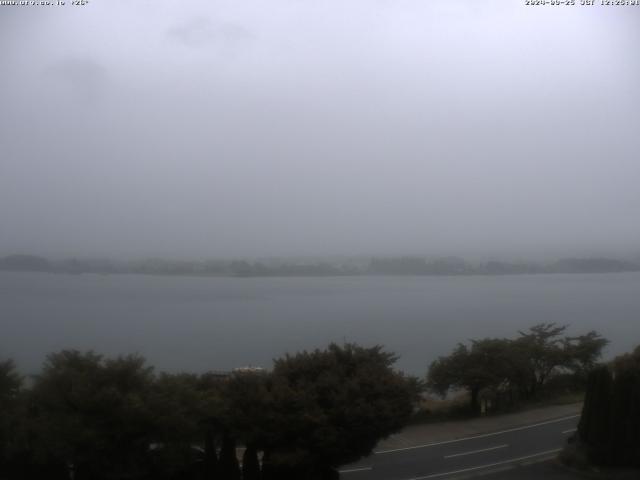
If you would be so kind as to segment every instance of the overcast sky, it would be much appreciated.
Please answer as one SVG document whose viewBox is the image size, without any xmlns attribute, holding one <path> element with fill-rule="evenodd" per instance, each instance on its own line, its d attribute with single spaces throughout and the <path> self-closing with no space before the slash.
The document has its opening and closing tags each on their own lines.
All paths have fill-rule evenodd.
<svg viewBox="0 0 640 480">
<path fill-rule="evenodd" d="M 526 7 L 523 0 L 211 1 L 157 1 L 91 0 L 86 7 L 0 7 L 0 254 L 22 252 L 58 256 L 139 256 L 204 257 L 361 254 L 490 255 L 638 254 L 640 250 L 640 7 Z"/>
</svg>

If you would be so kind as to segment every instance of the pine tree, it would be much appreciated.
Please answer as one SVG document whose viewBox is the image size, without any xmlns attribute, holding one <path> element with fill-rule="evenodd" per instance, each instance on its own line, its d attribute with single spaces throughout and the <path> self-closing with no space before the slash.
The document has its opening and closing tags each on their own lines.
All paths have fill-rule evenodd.
<svg viewBox="0 0 640 480">
<path fill-rule="evenodd" d="M 610 420 L 610 404 L 612 385 L 612 376 L 610 370 L 606 366 L 602 366 L 593 370 L 588 377 L 588 382 L 582 414 L 578 429 L 582 440 L 587 444 L 596 444 L 604 440 L 608 440 L 609 436 L 608 432 Z"/>
<path fill-rule="evenodd" d="M 242 475 L 243 480 L 260 480 L 260 467 L 256 448 L 252 446 L 247 446 L 243 456 Z"/>
<path fill-rule="evenodd" d="M 212 431 L 207 431 L 205 438 L 204 465 L 204 480 L 214 480 L 216 477 L 216 472 L 217 468 L 218 460 L 215 448 L 215 440 Z"/>
<path fill-rule="evenodd" d="M 271 456 L 269 451 L 264 451 L 263 456 L 261 468 L 261 480 L 275 480 L 278 478 L 275 474 L 271 460 Z"/>
<path fill-rule="evenodd" d="M 640 372 L 632 368 L 618 368 L 615 372 L 612 395 L 611 436 L 611 446 L 609 458 L 611 464 L 623 466 L 640 466 Z"/>
<path fill-rule="evenodd" d="M 236 440 L 227 433 L 225 433 L 223 437 L 218 466 L 219 466 L 218 471 L 220 480 L 241 480 L 241 474 L 239 465 L 236 454 Z"/>
<path fill-rule="evenodd" d="M 578 431 L 581 442 L 586 448 L 587 455 L 592 462 L 599 465 L 620 466 L 640 466 L 640 349 L 636 353 L 619 357 L 614 361 L 613 368 L 602 366 L 595 369 L 589 374 L 585 401 Z"/>
<path fill-rule="evenodd" d="M 586 445 L 588 455 L 595 463 L 604 464 L 608 463 L 611 443 L 610 429 L 611 413 L 611 400 L 613 381 L 611 373 L 608 367 L 602 366 L 593 370 L 588 377 L 588 382 L 582 414 L 578 428 L 581 441 Z"/>
</svg>

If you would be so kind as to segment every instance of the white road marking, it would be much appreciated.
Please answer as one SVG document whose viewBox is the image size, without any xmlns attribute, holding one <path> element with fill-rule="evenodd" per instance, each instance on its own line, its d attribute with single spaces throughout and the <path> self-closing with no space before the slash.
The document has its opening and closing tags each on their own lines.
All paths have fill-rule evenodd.
<svg viewBox="0 0 640 480">
<path fill-rule="evenodd" d="M 368 471 L 372 470 L 372 467 L 368 466 L 370 467 L 364 467 L 349 469 L 343 470 L 339 470 L 339 473 L 343 474 L 348 473 L 352 473 L 364 471 Z"/>
<path fill-rule="evenodd" d="M 479 453 L 495 450 L 505 448 L 509 446 L 508 444 L 503 444 L 505 445 L 502 445 L 480 449 L 472 451 L 461 453 L 444 456 L 445 459 L 452 458 L 469 455 Z"/>
<path fill-rule="evenodd" d="M 574 429 L 570 429 L 562 431 L 561 433 L 564 434 L 572 433 L 577 431 L 577 428 L 572 428 Z"/>
<path fill-rule="evenodd" d="M 502 431 L 483 434 L 457 439 L 450 440 L 408 447 L 384 450 L 374 452 L 374 454 L 384 454 L 430 447 L 435 446 L 448 444 L 470 440 L 485 438 L 511 432 L 519 431 L 546 425 L 555 423 L 559 423 L 571 419 L 580 417 L 580 415 L 573 415 L 561 418 L 538 423 L 536 424 L 525 426 L 508 429 Z"/>
<path fill-rule="evenodd" d="M 563 449 L 555 449 L 534 454 L 493 463 L 454 471 L 440 473 L 417 477 L 413 477 L 407 480 L 423 480 L 468 472 L 476 470 L 494 467 L 517 462 L 555 453 L 557 453 Z"/>
</svg>

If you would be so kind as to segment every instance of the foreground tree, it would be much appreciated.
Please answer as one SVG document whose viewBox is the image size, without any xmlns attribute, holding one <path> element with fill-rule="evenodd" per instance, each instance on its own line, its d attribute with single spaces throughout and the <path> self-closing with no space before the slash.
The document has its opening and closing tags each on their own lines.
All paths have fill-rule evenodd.
<svg viewBox="0 0 640 480">
<path fill-rule="evenodd" d="M 253 446 L 247 446 L 243 455 L 242 470 L 242 480 L 260 480 L 260 465 L 256 448 Z"/>
<path fill-rule="evenodd" d="M 569 365 L 570 359 L 566 350 L 561 336 L 567 329 L 566 325 L 558 326 L 554 323 L 542 323 L 532 327 L 527 331 L 519 331 L 520 337 L 513 343 L 519 351 L 522 357 L 527 358 L 526 371 L 527 381 L 522 389 L 527 397 L 535 397 L 540 389 L 544 386 L 556 368 Z"/>
<path fill-rule="evenodd" d="M 447 356 L 440 357 L 430 365 L 427 376 L 427 384 L 431 391 L 444 396 L 451 390 L 459 389 L 466 390 L 469 394 L 471 411 L 476 413 L 480 412 L 480 399 L 482 395 L 495 401 L 512 404 L 519 398 L 535 398 L 547 387 L 550 378 L 563 379 L 570 377 L 570 384 L 585 387 L 587 375 L 594 367 L 608 341 L 594 331 L 575 337 L 562 336 L 566 330 L 567 326 L 557 326 L 553 323 L 545 323 L 533 326 L 513 340 L 489 338 L 478 340 L 471 340 L 470 345 L 460 344 Z"/>
<path fill-rule="evenodd" d="M 480 393 L 484 390 L 496 391 L 507 386 L 509 382 L 516 374 L 514 367 L 516 361 L 513 357 L 514 352 L 511 342 L 505 339 L 484 339 L 482 340 L 472 340 L 470 348 L 463 344 L 459 344 L 449 356 L 439 358 L 431 364 L 427 377 L 427 386 L 433 391 L 444 396 L 452 389 L 462 389 L 468 391 L 470 402 L 469 407 L 472 413 L 480 413 Z"/>
<path fill-rule="evenodd" d="M 571 372 L 581 384 L 586 385 L 586 379 L 588 374 L 594 367 L 601 356 L 603 349 L 609 342 L 594 331 L 576 337 L 562 336 L 566 331 L 567 325 L 558 326 L 554 323 L 543 323 L 534 326 L 525 332 L 519 332 L 520 336 L 515 342 L 515 346 L 518 350 L 520 359 L 525 359 L 525 370 L 524 374 L 526 382 L 521 385 L 521 390 L 527 398 L 536 397 L 554 375 L 560 372 Z"/>
<path fill-rule="evenodd" d="M 208 430 L 205 420 L 212 413 L 207 401 L 209 391 L 202 388 L 202 377 L 194 374 L 169 374 L 163 373 L 156 378 L 152 386 L 152 393 L 149 398 L 148 408 L 154 414 L 153 429 L 154 438 L 152 460 L 153 478 L 189 478 L 196 470 L 200 471 L 207 480 L 213 480 L 217 466 L 217 459 L 213 434 Z M 204 453 L 193 447 L 200 444 L 204 445 Z"/>
<path fill-rule="evenodd" d="M 566 367 L 570 370 L 581 380 L 586 382 L 588 374 L 596 367 L 601 356 L 603 348 L 610 342 L 595 331 L 591 331 L 586 334 L 574 337 L 566 337 L 563 341 L 563 346 L 567 360 Z"/>
<path fill-rule="evenodd" d="M 302 353 L 277 360 L 273 372 L 244 372 L 231 375 L 154 374 L 141 357 L 131 356 L 109 359 L 92 352 L 64 351 L 49 355 L 31 390 L 21 392 L 21 379 L 10 362 L 0 363 L 0 478 L 10 480 L 42 479 L 57 480 L 230 480 L 285 479 L 308 480 L 337 478 L 336 468 L 369 453 L 380 439 L 400 429 L 411 415 L 419 390 L 418 382 L 392 370 L 395 355 L 383 351 L 381 347 L 364 348 L 353 345 L 331 345 L 328 349 Z M 242 472 L 239 466 L 235 445 L 245 446 Z M 17 418 L 19 434 L 13 427 Z M 261 469 L 259 452 L 263 452 Z"/>
<path fill-rule="evenodd" d="M 16 453 L 21 448 L 19 440 L 23 432 L 21 431 L 21 418 L 23 413 L 20 398 L 23 381 L 22 377 L 17 373 L 15 366 L 12 360 L 7 360 L 0 363 L 0 479 L 4 475 L 8 475 L 11 460 Z"/>
<path fill-rule="evenodd" d="M 613 440 L 613 448 L 611 460 L 614 465 L 631 466 L 640 467 L 640 345 L 633 352 L 619 357 L 614 361 L 613 368 L 614 379 L 612 397 L 611 433 Z"/>
<path fill-rule="evenodd" d="M 221 385 L 222 409 L 220 421 L 226 437 L 230 439 L 237 439 L 239 443 L 245 446 L 242 465 L 242 480 L 258 480 L 260 476 L 260 464 L 258 460 L 258 450 L 263 448 L 268 442 L 268 438 L 273 436 L 274 432 L 270 431 L 272 406 L 270 386 L 272 382 L 269 374 L 264 371 L 240 371 L 233 374 Z M 237 463 L 234 459 L 228 458 L 225 465 L 220 467 L 224 472 L 220 478 L 229 479 L 237 478 Z M 221 464 L 223 459 L 221 451 Z"/>
<path fill-rule="evenodd" d="M 632 353 L 617 357 L 611 366 L 602 366 L 590 372 L 588 387 L 582 414 L 578 429 L 579 447 L 583 449 L 592 462 L 599 465 L 631 467 L 640 467 L 640 346 Z"/>
<path fill-rule="evenodd" d="M 223 480 L 241 480 L 241 472 L 236 451 L 236 439 L 226 432 L 223 436 L 217 472 L 218 476 Z"/>
<path fill-rule="evenodd" d="M 589 445 L 590 455 L 597 463 L 604 463 L 609 455 L 611 448 L 610 440 L 611 424 L 611 398 L 613 378 L 610 370 L 607 366 L 603 365 L 592 370 L 589 376 L 582 413 L 578 427 L 578 431 L 585 445 Z"/>
<path fill-rule="evenodd" d="M 299 479 L 336 478 L 335 468 L 358 459 L 370 453 L 379 440 L 401 429 L 410 417 L 419 392 L 417 381 L 403 376 L 391 368 L 397 357 L 379 347 L 364 348 L 351 344 L 341 345 L 331 344 L 328 349 L 289 355 L 275 361 L 270 388 L 271 407 L 263 427 L 272 435 L 266 436 L 265 453 L 268 475 L 277 475 L 277 479 L 294 478 Z"/>
<path fill-rule="evenodd" d="M 131 356 L 108 360 L 91 352 L 63 351 L 47 358 L 41 375 L 37 377 L 33 390 L 33 401 L 37 408 L 33 415 L 33 435 L 36 440 L 35 457 L 66 466 L 69 472 L 76 480 L 116 478 L 141 478 L 145 472 L 147 455 L 154 436 L 154 415 L 149 409 L 152 378 L 152 370 L 141 357 Z"/>
</svg>

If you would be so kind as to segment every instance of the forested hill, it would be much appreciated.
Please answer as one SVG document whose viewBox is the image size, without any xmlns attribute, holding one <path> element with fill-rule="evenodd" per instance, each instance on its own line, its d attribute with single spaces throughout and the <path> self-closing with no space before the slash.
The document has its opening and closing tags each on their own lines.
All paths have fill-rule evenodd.
<svg viewBox="0 0 640 480">
<path fill-rule="evenodd" d="M 245 260 L 217 260 L 195 261 L 155 259 L 124 261 L 97 259 L 76 259 L 53 260 L 38 256 L 20 254 L 0 257 L 0 271 L 67 273 L 174 275 L 248 277 L 327 276 L 382 275 L 407 276 L 537 274 L 568 273 L 604 273 L 640 271 L 640 264 L 630 261 L 607 258 L 566 258 L 547 263 L 537 262 L 507 262 L 503 261 L 469 262 L 456 257 L 429 259 L 422 257 L 392 257 L 341 261 Z"/>
</svg>

